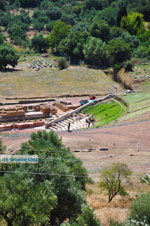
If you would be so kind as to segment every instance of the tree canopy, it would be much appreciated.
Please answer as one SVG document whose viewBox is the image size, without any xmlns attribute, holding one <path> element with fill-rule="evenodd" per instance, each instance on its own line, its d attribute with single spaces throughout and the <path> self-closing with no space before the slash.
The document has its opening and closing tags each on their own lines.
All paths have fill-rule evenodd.
<svg viewBox="0 0 150 226">
<path fill-rule="evenodd" d="M 67 37 L 67 36 L 69 33 L 70 29 L 70 25 L 67 24 L 61 21 L 57 21 L 59 22 L 56 22 L 48 38 L 49 43 L 51 48 L 54 49 L 58 50 L 57 49 L 59 44 L 61 40 L 62 40 Z"/>
<path fill-rule="evenodd" d="M 126 164 L 120 163 L 115 163 L 111 166 L 103 169 L 101 173 L 100 182 L 99 184 L 100 188 L 101 188 L 107 191 L 108 197 L 108 202 L 111 202 L 114 197 L 119 194 L 119 195 L 123 195 L 122 196 L 127 194 L 126 190 L 126 186 L 130 184 L 129 182 L 129 178 L 131 174 L 131 171 Z"/>
<path fill-rule="evenodd" d="M 27 226 L 36 224 L 41 225 L 46 225 L 48 224 L 58 226 L 67 218 L 75 220 L 82 211 L 82 205 L 86 203 L 84 195 L 85 184 L 91 181 L 87 173 L 86 169 L 82 166 L 82 162 L 74 156 L 72 154 L 68 148 L 65 148 L 58 136 L 53 132 L 47 133 L 44 131 L 31 134 L 31 139 L 27 142 L 22 144 L 20 151 L 16 154 L 37 154 L 39 159 L 38 164 L 25 164 L 20 165 L 8 164 L 0 167 L 2 171 L 9 171 L 11 172 L 1 173 L 0 179 L 3 181 L 0 194 L 1 201 L 0 202 L 0 214 L 9 225 L 25 225 Z"/>
<path fill-rule="evenodd" d="M 15 67 L 17 65 L 19 57 L 15 50 L 11 47 L 7 45 L 3 45 L 5 44 L 1 45 L 0 46 L 0 69 L 1 69 L 5 68 L 6 70 L 7 65 L 12 65 L 10 66 Z"/>
<path fill-rule="evenodd" d="M 49 47 L 48 42 L 47 38 L 46 40 L 40 33 L 40 35 L 34 36 L 31 41 L 33 49 L 37 52 L 42 53 L 40 52 L 45 52 L 48 48 Z"/>
<path fill-rule="evenodd" d="M 131 55 L 131 52 L 129 44 L 128 45 L 125 41 L 121 40 L 112 40 L 110 41 L 109 41 L 107 46 L 106 47 L 106 54 L 111 63 L 113 67 L 117 64 L 121 64 L 127 60 L 130 59 Z"/>
</svg>

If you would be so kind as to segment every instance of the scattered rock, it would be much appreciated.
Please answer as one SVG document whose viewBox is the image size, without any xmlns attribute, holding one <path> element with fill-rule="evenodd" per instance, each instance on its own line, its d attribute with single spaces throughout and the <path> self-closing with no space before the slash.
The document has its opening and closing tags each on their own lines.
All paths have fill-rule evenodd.
<svg viewBox="0 0 150 226">
<path fill-rule="evenodd" d="M 134 154 L 130 154 L 130 156 L 134 156 Z"/>
<path fill-rule="evenodd" d="M 74 150 L 74 152 L 80 152 L 80 150 Z"/>
<path fill-rule="evenodd" d="M 94 151 L 96 149 L 92 148 L 88 148 L 88 152 Z"/>
</svg>

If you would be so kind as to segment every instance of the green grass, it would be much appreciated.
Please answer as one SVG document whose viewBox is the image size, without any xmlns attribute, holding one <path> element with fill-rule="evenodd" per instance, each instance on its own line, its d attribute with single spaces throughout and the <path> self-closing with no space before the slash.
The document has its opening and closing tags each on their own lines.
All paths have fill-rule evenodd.
<svg viewBox="0 0 150 226">
<path fill-rule="evenodd" d="M 125 106 L 121 103 L 113 101 L 109 102 L 99 104 L 101 103 L 99 103 L 94 106 L 92 106 L 88 107 L 83 110 L 83 113 L 90 115 L 92 114 L 94 118 L 95 120 L 96 118 L 96 125 L 94 126 L 98 127 L 102 126 L 111 122 L 115 120 L 121 116 L 125 111 Z"/>
<path fill-rule="evenodd" d="M 150 84 L 146 83 L 142 89 L 133 93 L 127 94 L 126 96 L 122 96 L 122 98 L 128 103 L 129 109 L 128 107 L 128 112 L 127 114 L 122 116 L 118 121 L 124 121 L 130 119 L 135 119 L 136 117 L 148 112 L 150 112 L 150 88 Z"/>
</svg>

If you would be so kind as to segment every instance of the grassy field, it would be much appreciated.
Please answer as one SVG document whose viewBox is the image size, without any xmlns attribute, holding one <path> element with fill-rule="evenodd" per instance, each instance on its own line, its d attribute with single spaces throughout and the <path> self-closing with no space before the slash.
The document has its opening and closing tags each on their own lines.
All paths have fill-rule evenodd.
<svg viewBox="0 0 150 226">
<path fill-rule="evenodd" d="M 150 112 L 150 83 L 146 82 L 145 85 L 144 83 L 142 88 L 141 86 L 141 90 L 133 92 L 134 93 L 127 94 L 127 96 L 122 96 L 123 99 L 127 102 L 129 107 L 128 109 L 128 113 L 122 116 L 118 121 L 123 121 L 131 119 L 135 119 L 134 118 L 144 114 Z"/>
<path fill-rule="evenodd" d="M 115 120 L 121 116 L 126 109 L 124 105 L 120 103 L 113 101 L 109 102 L 103 103 L 100 104 L 97 104 L 94 106 L 87 107 L 87 108 L 83 110 L 83 113 L 90 115 L 92 114 L 93 116 L 96 120 L 96 127 L 102 126 L 111 122 Z"/>
<path fill-rule="evenodd" d="M 87 68 L 82 66 L 78 66 L 70 67 L 64 70 L 60 71 L 56 68 L 50 69 L 52 68 L 43 68 L 39 71 L 35 71 L 34 69 L 28 68 L 27 64 L 41 57 L 36 56 L 30 57 L 25 61 L 19 62 L 18 66 L 16 67 L 14 71 L 0 72 L 0 96 L 16 96 L 21 97 L 26 96 L 24 97 L 41 96 L 55 96 L 67 94 L 85 94 L 87 93 L 92 94 L 97 93 L 101 94 L 110 93 L 110 92 L 115 93 L 115 88 L 113 87 L 118 87 L 118 92 L 122 92 L 122 88 L 115 82 L 113 82 L 111 77 L 107 75 L 101 70 L 96 70 Z M 54 59 L 50 59 L 45 59 L 49 61 Z"/>
</svg>

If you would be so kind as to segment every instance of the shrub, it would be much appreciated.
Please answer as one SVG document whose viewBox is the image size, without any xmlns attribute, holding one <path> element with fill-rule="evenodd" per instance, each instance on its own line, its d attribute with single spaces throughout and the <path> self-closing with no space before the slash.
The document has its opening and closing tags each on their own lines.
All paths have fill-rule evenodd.
<svg viewBox="0 0 150 226">
<path fill-rule="evenodd" d="M 62 57 L 58 60 L 58 66 L 60 70 L 67 68 L 67 63 L 66 58 Z"/>
<path fill-rule="evenodd" d="M 123 223 L 119 223 L 118 221 L 113 221 L 111 218 L 110 221 L 109 226 L 124 226 Z"/>
<path fill-rule="evenodd" d="M 140 58 L 148 58 L 149 57 L 149 53 L 147 47 L 144 45 L 139 45 L 139 47 L 133 51 L 133 57 Z"/>
<path fill-rule="evenodd" d="M 144 222 L 149 225 L 150 225 L 150 193 L 146 193 L 148 194 L 142 194 L 141 196 L 134 200 L 131 206 L 131 212 L 130 216 L 132 220 L 135 220 L 140 222 Z"/>
<path fill-rule="evenodd" d="M 132 71 L 133 67 L 133 65 L 131 61 L 128 61 L 126 62 L 124 68 L 126 73 L 127 72 Z"/>
</svg>

